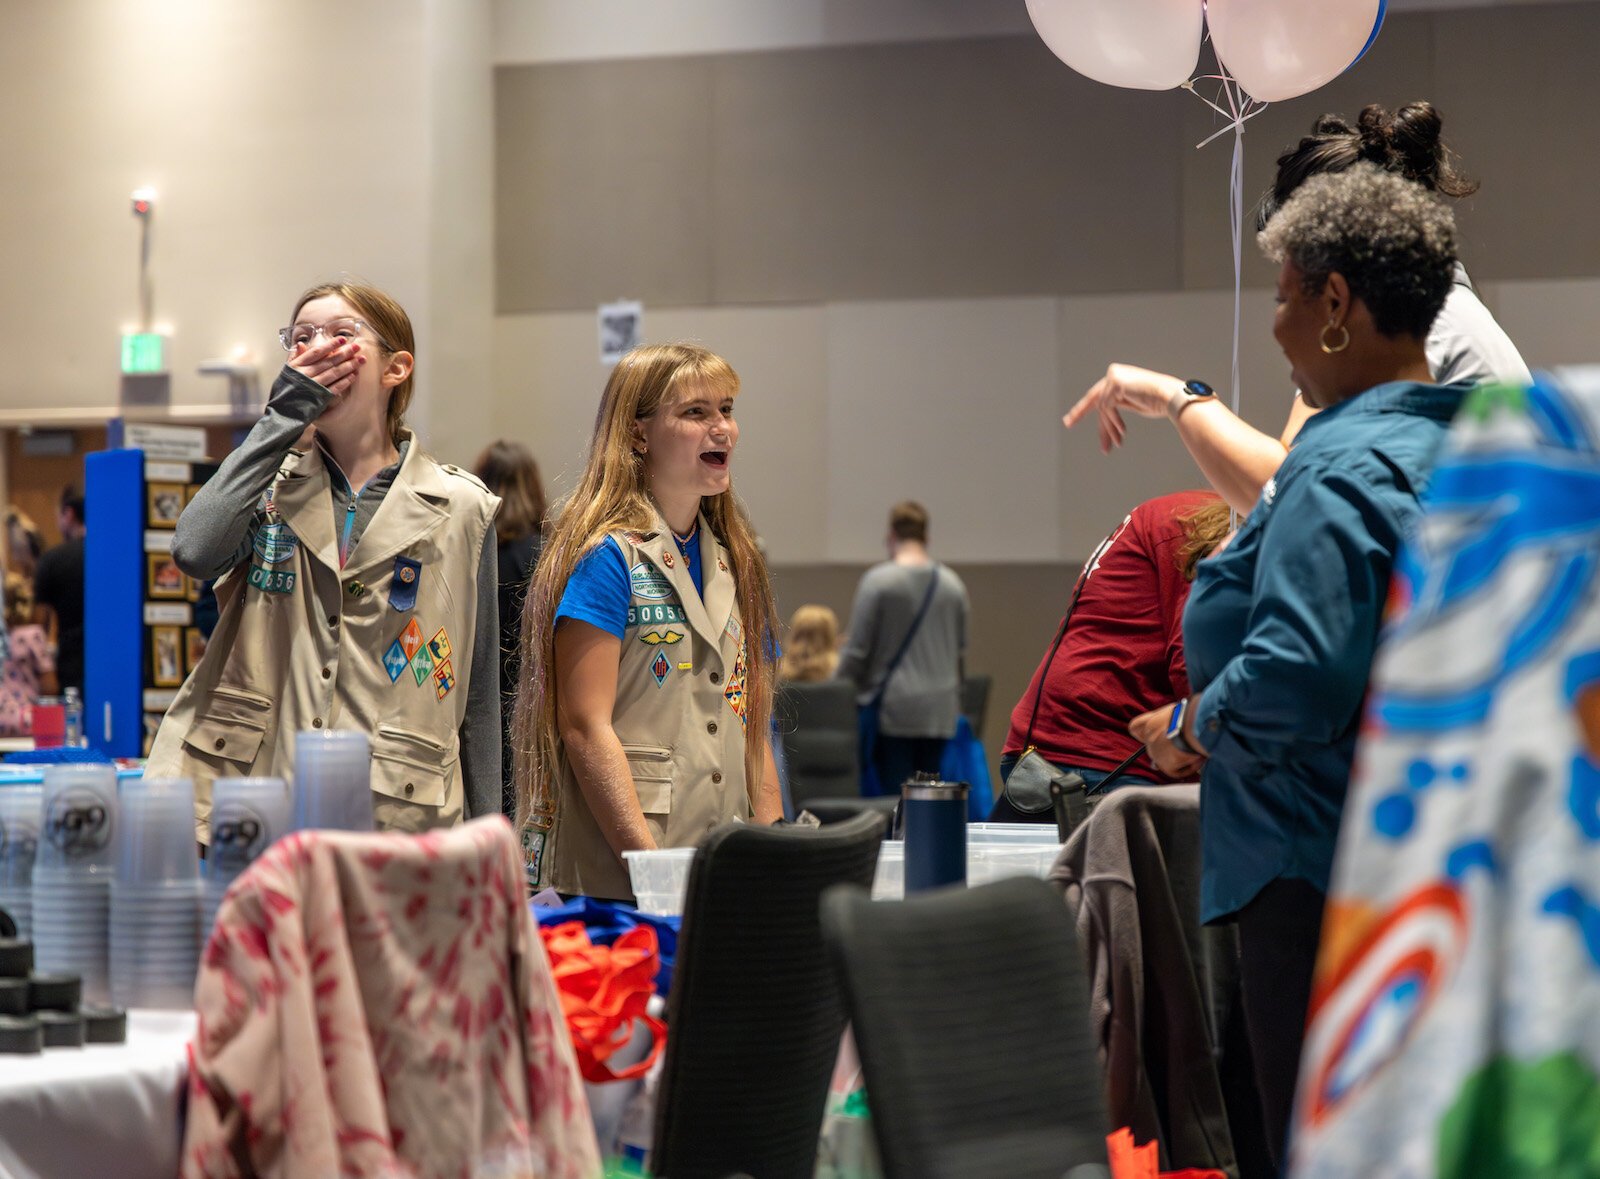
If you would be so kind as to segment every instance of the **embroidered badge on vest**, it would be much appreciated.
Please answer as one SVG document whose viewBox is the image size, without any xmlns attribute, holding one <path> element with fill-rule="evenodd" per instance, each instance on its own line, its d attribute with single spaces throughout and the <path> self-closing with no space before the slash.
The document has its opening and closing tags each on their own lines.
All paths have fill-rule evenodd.
<svg viewBox="0 0 1600 1179">
<path fill-rule="evenodd" d="M 402 632 L 398 639 L 406 654 L 408 660 L 412 659 L 423 645 L 423 638 L 420 625 L 416 619 L 412 618 Z"/>
<path fill-rule="evenodd" d="M 669 630 L 663 631 L 651 630 L 639 635 L 639 641 L 651 646 L 668 645 L 674 645 L 682 641 L 685 635 L 681 632 Z"/>
<path fill-rule="evenodd" d="M 404 650 L 397 638 L 383 654 L 383 662 L 384 668 L 393 684 L 407 670 L 408 660 Z"/>
<path fill-rule="evenodd" d="M 428 648 L 436 665 L 445 664 L 449 662 L 452 652 L 451 644 L 445 629 L 441 627 L 428 642 Z"/>
<path fill-rule="evenodd" d="M 435 667 L 433 674 L 437 699 L 441 701 L 446 697 L 455 686 L 456 682 L 450 660 L 446 659 Z"/>
<path fill-rule="evenodd" d="M 630 569 L 630 581 L 632 592 L 635 596 L 653 601 L 661 601 L 672 597 L 674 592 L 670 583 L 652 566 L 641 561 Z"/>
<path fill-rule="evenodd" d="M 432 655 L 426 645 L 418 648 L 412 659 L 412 671 L 417 685 L 421 687 L 433 673 L 435 665 Z"/>
<path fill-rule="evenodd" d="M 415 607 L 420 578 L 421 563 L 411 558 L 400 556 L 396 558 L 389 594 L 389 601 L 392 608 L 400 612 L 407 612 Z"/>
<path fill-rule="evenodd" d="M 747 703 L 745 691 L 747 676 L 745 643 L 741 640 L 733 669 L 726 683 L 724 694 L 733 711 L 740 721 L 742 730 L 747 727 Z"/>
<path fill-rule="evenodd" d="M 671 663 L 663 652 L 658 649 L 650 665 L 650 670 L 659 688 L 663 685 L 665 680 L 671 671 Z"/>
<path fill-rule="evenodd" d="M 253 545 L 254 558 L 247 574 L 247 585 L 263 592 L 278 594 L 291 594 L 296 586 L 297 574 L 291 570 L 269 568 L 291 560 L 297 548 L 297 539 L 276 511 L 272 490 L 269 489 L 262 504 L 263 521 L 257 531 Z"/>
</svg>

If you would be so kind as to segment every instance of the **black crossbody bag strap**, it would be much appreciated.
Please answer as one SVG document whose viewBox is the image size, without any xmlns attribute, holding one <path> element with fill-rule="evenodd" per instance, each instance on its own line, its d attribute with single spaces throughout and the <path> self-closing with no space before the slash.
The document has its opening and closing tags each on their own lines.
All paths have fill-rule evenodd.
<svg viewBox="0 0 1600 1179">
<path fill-rule="evenodd" d="M 930 581 L 911 626 L 894 655 L 886 666 L 884 676 L 869 706 L 874 708 L 880 705 L 884 697 L 890 680 L 906 654 L 931 605 L 939 579 L 940 566 L 935 562 L 932 569 Z"/>
</svg>

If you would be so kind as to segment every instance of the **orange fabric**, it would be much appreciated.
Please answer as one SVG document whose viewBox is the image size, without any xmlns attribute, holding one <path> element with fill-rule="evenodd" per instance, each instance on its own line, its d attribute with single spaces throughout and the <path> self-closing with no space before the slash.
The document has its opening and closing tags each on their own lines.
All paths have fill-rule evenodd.
<svg viewBox="0 0 1600 1179">
<path fill-rule="evenodd" d="M 625 933 L 609 946 L 592 944 L 582 922 L 574 921 L 540 929 L 583 1079 L 593 1084 L 642 1077 L 657 1060 L 665 1044 L 666 1025 L 646 1011 L 660 963 L 656 930 L 643 923 Z M 642 1022 L 652 1033 L 653 1045 L 646 1059 L 616 1072 L 606 1062 L 632 1039 L 636 1022 Z"/>
<path fill-rule="evenodd" d="M 1164 1172 L 1159 1170 L 1159 1157 L 1157 1144 L 1153 1141 L 1136 1146 L 1131 1129 L 1124 1127 L 1107 1136 L 1108 1161 L 1112 1179 L 1226 1179 L 1225 1173 L 1218 1170 L 1194 1168 Z"/>
</svg>

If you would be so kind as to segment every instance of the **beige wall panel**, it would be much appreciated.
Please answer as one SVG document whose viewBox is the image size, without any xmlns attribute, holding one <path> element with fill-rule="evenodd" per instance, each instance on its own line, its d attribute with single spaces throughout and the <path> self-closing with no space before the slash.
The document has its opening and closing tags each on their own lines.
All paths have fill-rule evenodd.
<svg viewBox="0 0 1600 1179">
<path fill-rule="evenodd" d="M 0 291 L 0 311 L 13 344 L 0 385 L 0 402 L 10 408 L 111 406 L 117 397 L 118 332 L 137 319 L 138 230 L 128 206 L 131 189 L 149 183 L 158 189 L 151 257 L 156 319 L 174 328 L 168 351 L 175 402 L 224 401 L 223 382 L 194 372 L 199 362 L 244 343 L 257 353 L 268 381 L 280 357 L 273 334 L 308 281 L 346 270 L 367 275 L 410 304 L 424 296 L 422 185 L 406 181 L 425 107 L 418 1 L 357 0 L 317 12 L 315 38 L 281 6 L 185 1 L 159 7 L 76 3 L 8 3 L 0 54 L 0 92 L 13 116 L 0 125 L 0 154 L 6 161 L 7 216 L 0 226 L 0 249 L 10 279 Z"/>
<path fill-rule="evenodd" d="M 1600 364 L 1600 279 L 1505 282 L 1486 285 L 1481 293 L 1532 369 L 1577 364 Z"/>
<path fill-rule="evenodd" d="M 774 561 L 811 561 L 824 559 L 827 516 L 826 426 L 827 410 L 823 313 L 817 308 L 747 309 L 678 309 L 655 312 L 647 308 L 644 326 L 648 341 L 692 340 L 723 354 L 741 375 L 742 391 L 735 410 L 742 434 L 734 462 L 735 483 Z M 598 340 L 592 312 L 498 317 L 495 330 L 494 432 L 521 440 L 535 450 L 551 497 L 569 493 L 581 471 L 607 370 L 598 363 Z"/>
<path fill-rule="evenodd" d="M 1600 5 L 1562 4 L 1443 14 L 1435 18 L 1438 102 L 1448 114 L 1447 129 L 1469 172 L 1483 182 L 1483 191 L 1466 201 L 1471 211 L 1463 217 L 1463 254 L 1475 277 L 1496 280 L 1600 275 L 1600 234 L 1594 230 L 1595 193 L 1600 190 L 1600 153 L 1596 153 L 1596 111 L 1600 109 L 1600 72 L 1595 67 L 1595 51 L 1600 45 Z"/>
<path fill-rule="evenodd" d="M 496 212 L 497 308 L 500 313 L 577 309 L 621 298 L 640 298 L 648 304 L 705 305 L 713 300 L 708 243 L 712 176 L 709 113 L 710 68 L 705 58 L 499 69 L 496 73 Z"/>
<path fill-rule="evenodd" d="M 964 297 L 1172 286 L 1176 283 L 1178 204 L 1178 130 L 1159 96 L 1124 91 L 1119 99 L 1062 66 L 1034 37 L 733 56 L 716 59 L 714 286 L 717 302 Z"/>
<path fill-rule="evenodd" d="M 904 497 L 924 502 L 932 516 L 932 548 L 941 559 L 956 562 L 1053 560 L 1058 556 L 1056 313 L 1054 301 L 1045 299 L 831 305 L 827 311 L 828 382 L 827 469 L 829 496 L 827 539 L 831 561 L 868 561 L 882 556 L 888 507 Z"/>
<path fill-rule="evenodd" d="M 1014 0 L 774 0 L 675 0 L 669 6 L 650 0 L 496 0 L 496 61 L 503 64 L 734 52 L 868 42 L 893 42 L 1028 32 L 1031 27 L 1024 8 Z"/>
<path fill-rule="evenodd" d="M 1060 551 L 1067 560 L 1082 560 L 1132 506 L 1156 495 L 1207 484 L 1167 420 L 1127 418 L 1128 434 L 1123 446 L 1108 456 L 1099 454 L 1096 421 L 1088 419 L 1070 431 L 1059 428 L 1059 416 L 1103 375 L 1109 362 L 1122 361 L 1208 382 L 1230 401 L 1233 312 L 1232 292 L 1174 293 L 1069 298 L 1060 302 L 1061 400 L 1057 415 L 1057 462 L 1060 469 L 1061 522 Z M 1244 291 L 1241 314 L 1241 417 L 1275 436 L 1286 421 L 1293 389 L 1284 359 L 1270 336 L 1274 302 L 1269 292 Z"/>
<path fill-rule="evenodd" d="M 1246 218 L 1243 251 L 1245 285 L 1271 287 L 1277 269 L 1264 259 L 1254 240 L 1256 202 L 1274 180 L 1277 156 L 1307 134 L 1315 120 L 1324 113 L 1337 113 L 1353 120 L 1363 106 L 1376 101 L 1392 108 L 1411 100 L 1425 98 L 1440 104 L 1434 73 L 1432 31 L 1435 23 L 1455 16 L 1390 15 L 1368 56 L 1345 74 L 1312 93 L 1268 106 L 1244 126 L 1245 164 L 1243 191 Z M 1225 121 L 1193 96 L 1180 91 L 1169 94 L 1174 116 L 1182 121 L 1183 217 L 1183 286 L 1194 290 L 1233 286 L 1233 259 L 1228 201 L 1233 136 L 1231 132 L 1196 150 L 1198 144 L 1224 126 Z M 1462 113 L 1444 106 L 1446 137 L 1463 123 Z M 1208 45 L 1201 59 L 1209 71 L 1215 65 Z M 1490 89 L 1503 96 L 1505 92 L 1498 83 Z M 1474 80 L 1482 86 L 1483 74 Z"/>
</svg>

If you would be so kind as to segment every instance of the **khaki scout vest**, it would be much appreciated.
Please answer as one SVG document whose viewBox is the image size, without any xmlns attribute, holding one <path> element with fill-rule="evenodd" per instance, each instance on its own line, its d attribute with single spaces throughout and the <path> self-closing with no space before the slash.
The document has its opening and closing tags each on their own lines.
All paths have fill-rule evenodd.
<svg viewBox="0 0 1600 1179">
<path fill-rule="evenodd" d="M 703 515 L 698 528 L 704 597 L 696 593 L 685 562 L 663 521 L 650 533 L 615 534 L 629 565 L 632 594 L 621 651 L 613 727 L 621 742 L 647 823 L 658 847 L 692 846 L 710 829 L 733 818 L 748 819 L 753 813 L 746 785 L 744 696 L 746 651 L 732 574 L 725 554 Z M 632 901 L 628 869 L 603 836 L 564 757 L 554 822 L 540 866 L 541 884 L 565 892 Z"/>
<path fill-rule="evenodd" d="M 317 447 L 291 454 L 280 470 L 251 556 L 216 584 L 221 616 L 205 655 L 183 686 L 157 732 L 146 774 L 191 777 L 195 783 L 197 832 L 206 842 L 214 777 L 270 774 L 292 779 L 295 735 L 304 729 L 346 729 L 364 731 L 372 743 L 372 785 L 376 822 L 381 829 L 416 830 L 461 822 L 463 801 L 458 734 L 465 712 L 477 619 L 476 573 L 498 502 L 475 477 L 424 455 L 413 439 L 392 485 L 341 570 L 328 473 Z M 403 611 L 391 606 L 392 594 L 404 599 L 414 587 L 415 605 Z"/>
</svg>

